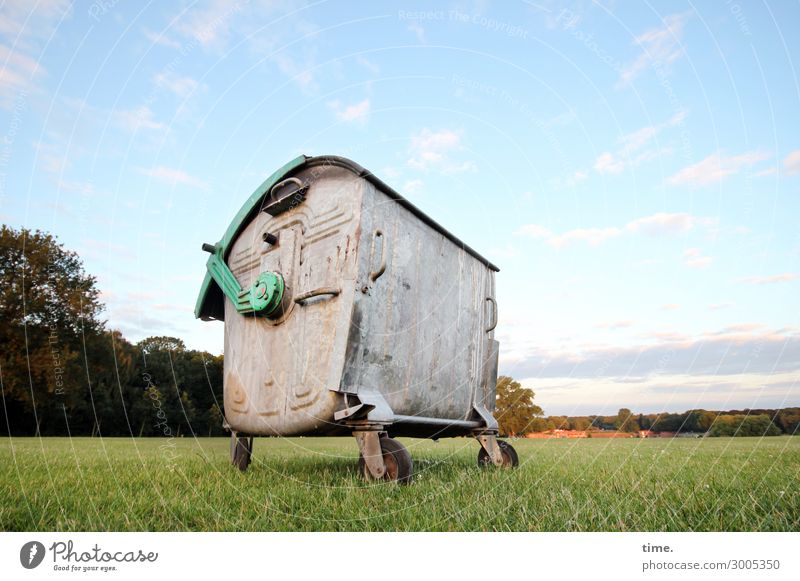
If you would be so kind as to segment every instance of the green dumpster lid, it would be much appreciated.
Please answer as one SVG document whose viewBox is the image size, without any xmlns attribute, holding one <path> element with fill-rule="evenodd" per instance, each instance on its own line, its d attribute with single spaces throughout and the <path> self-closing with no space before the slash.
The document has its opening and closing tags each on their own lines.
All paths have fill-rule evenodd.
<svg viewBox="0 0 800 581">
<path fill-rule="evenodd" d="M 497 267 L 459 239 L 370 172 L 349 159 L 337 156 L 308 156 L 302 155 L 287 163 L 267 178 L 249 197 L 230 223 L 223 237 L 216 246 L 221 248 L 226 259 L 232 243 L 261 207 L 264 198 L 275 184 L 305 169 L 320 166 L 332 166 L 345 168 L 372 183 L 383 192 L 417 216 L 420 220 L 441 233 L 494 271 L 500 271 Z M 206 272 L 195 307 L 196 318 L 224 320 L 224 295 L 210 274 Z"/>
</svg>

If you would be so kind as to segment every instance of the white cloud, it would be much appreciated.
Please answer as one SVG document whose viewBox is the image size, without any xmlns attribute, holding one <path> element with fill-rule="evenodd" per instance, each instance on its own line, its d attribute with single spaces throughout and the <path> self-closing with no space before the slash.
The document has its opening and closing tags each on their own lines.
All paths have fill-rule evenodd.
<svg viewBox="0 0 800 581">
<path fill-rule="evenodd" d="M 488 255 L 500 259 L 513 259 L 519 257 L 521 253 L 518 247 L 511 244 L 507 244 L 504 246 L 491 248 Z"/>
<path fill-rule="evenodd" d="M 312 58 L 307 60 L 306 64 L 301 64 L 293 57 L 283 52 L 275 54 L 270 59 L 277 64 L 279 70 L 300 86 L 304 91 L 311 91 L 317 88 L 317 84 L 312 70 L 315 66 Z"/>
<path fill-rule="evenodd" d="M 402 174 L 398 169 L 392 166 L 385 166 L 380 170 L 380 174 L 385 177 L 391 179 L 398 179 Z"/>
<path fill-rule="evenodd" d="M 618 160 L 616 160 L 613 154 L 609 152 L 605 152 L 597 158 L 593 167 L 597 172 L 602 174 L 609 173 L 613 174 L 620 173 L 624 168 L 624 163 Z"/>
<path fill-rule="evenodd" d="M 634 323 L 630 320 L 621 320 L 619 321 L 614 321 L 602 322 L 595 325 L 594 324 L 595 328 L 604 329 L 614 330 L 632 327 Z"/>
<path fill-rule="evenodd" d="M 682 125 L 686 117 L 686 112 L 682 110 L 675 114 L 668 120 L 658 124 L 646 126 L 623 136 L 621 140 L 623 147 L 620 151 L 621 154 L 630 154 L 639 150 L 650 142 L 664 130 L 671 127 Z"/>
<path fill-rule="evenodd" d="M 640 47 L 642 51 L 637 59 L 621 71 L 620 80 L 620 86 L 628 85 L 633 79 L 646 69 L 654 65 L 661 67 L 674 62 L 684 54 L 681 44 L 684 26 L 688 18 L 689 14 L 675 14 L 664 18 L 662 27 L 649 30 L 634 39 L 634 43 Z"/>
<path fill-rule="evenodd" d="M 418 22 L 412 21 L 408 26 L 408 30 L 414 33 L 417 39 L 420 44 L 426 44 L 425 30 Z"/>
<path fill-rule="evenodd" d="M 674 303 L 668 303 L 660 306 L 660 310 L 668 311 L 677 310 L 680 308 L 680 304 Z"/>
<path fill-rule="evenodd" d="M 690 248 L 684 251 L 684 260 L 687 267 L 699 269 L 709 267 L 713 259 L 707 256 L 703 256 L 701 250 L 696 248 Z"/>
<path fill-rule="evenodd" d="M 422 151 L 428 151 L 443 152 L 454 148 L 460 145 L 461 136 L 460 132 L 449 130 L 443 130 L 435 132 L 426 128 L 412 138 L 412 147 Z"/>
<path fill-rule="evenodd" d="M 64 154 L 63 149 L 55 145 L 45 143 L 40 141 L 32 144 L 37 153 L 37 157 L 38 167 L 45 172 L 51 174 L 60 174 L 70 166 L 69 160 Z"/>
<path fill-rule="evenodd" d="M 684 168 L 669 178 L 667 182 L 672 185 L 680 185 L 685 184 L 693 186 L 702 186 L 722 181 L 726 177 L 736 174 L 743 168 L 750 167 L 759 162 L 769 158 L 767 153 L 759 151 L 754 151 L 734 156 L 723 156 L 718 153 L 713 154 L 699 162 Z"/>
<path fill-rule="evenodd" d="M 5 0 L 0 7 L 0 35 L 13 38 L 18 41 L 27 42 L 30 37 L 37 37 L 41 39 L 50 39 L 54 26 L 59 19 L 70 16 L 72 8 L 69 0 L 40 0 L 34 3 L 27 0 Z"/>
<path fill-rule="evenodd" d="M 271 2 L 231 2 L 227 0 L 210 0 L 198 9 L 194 4 L 182 13 L 172 28 L 189 40 L 186 45 L 199 44 L 202 48 L 224 53 L 231 39 L 243 39 L 248 49 L 263 59 L 276 65 L 279 71 L 300 87 L 305 92 L 315 92 L 319 87 L 314 73 L 317 67 L 316 56 L 319 51 L 316 41 L 321 31 L 319 26 L 302 18 L 301 12 L 289 3 Z M 168 46 L 175 46 L 170 38 L 163 41 L 159 36 L 146 33 L 150 40 Z M 264 22 L 281 22 L 265 34 L 263 27 Z"/>
<path fill-rule="evenodd" d="M 787 174 L 791 175 L 800 173 L 800 150 L 796 150 L 788 154 L 783 161 L 784 168 Z"/>
<path fill-rule="evenodd" d="M 46 70 L 39 64 L 37 55 L 41 46 L 50 40 L 59 21 L 70 16 L 72 8 L 69 0 L 42 0 L 35 2 L 24 0 L 6 0 L 0 4 L 0 38 L 4 38 L 9 45 L 0 44 L 0 102 L 0 107 L 11 110 L 17 106 L 19 94 L 39 90 L 38 84 L 46 74 Z"/>
<path fill-rule="evenodd" d="M 436 169 L 444 173 L 457 173 L 476 170 L 475 164 L 470 161 L 459 162 L 455 161 L 451 157 L 453 153 L 462 149 L 461 142 L 461 132 L 445 129 L 435 131 L 425 128 L 411 137 L 410 154 L 408 165 L 415 169 L 425 171 Z"/>
<path fill-rule="evenodd" d="M 605 173 L 614 174 L 622 172 L 627 167 L 634 167 L 645 161 L 649 161 L 672 151 L 669 147 L 640 151 L 652 141 L 665 129 L 681 125 L 685 119 L 686 115 L 685 111 L 680 111 L 667 120 L 658 124 L 646 126 L 624 135 L 619 139 L 620 147 L 615 153 L 605 152 L 598 156 L 593 167 L 599 173 Z"/>
<path fill-rule="evenodd" d="M 421 191 L 424 184 L 422 180 L 418 179 L 413 179 L 406 182 L 403 186 L 403 192 L 408 195 L 413 195 Z"/>
<path fill-rule="evenodd" d="M 565 188 L 572 188 L 589 178 L 587 172 L 582 170 L 577 170 L 565 178 L 561 178 L 559 177 L 548 180 L 553 187 L 558 189 Z M 524 194 L 529 198 L 532 194 L 528 193 Z"/>
<path fill-rule="evenodd" d="M 145 38 L 155 45 L 158 45 L 174 49 L 180 49 L 182 45 L 177 41 L 172 39 L 163 33 L 158 33 L 145 29 L 144 32 Z"/>
<path fill-rule="evenodd" d="M 747 284 L 761 285 L 771 284 L 794 281 L 800 277 L 800 275 L 793 273 L 783 273 L 783 274 L 764 276 L 757 276 L 747 277 L 741 280 Z"/>
<path fill-rule="evenodd" d="M 523 225 L 523 226 L 517 230 L 517 233 L 533 238 L 548 238 L 552 236 L 552 232 L 548 229 L 542 226 L 534 224 Z"/>
<path fill-rule="evenodd" d="M 561 248 L 573 242 L 585 242 L 591 246 L 596 246 L 609 239 L 619 236 L 622 232 L 620 229 L 611 227 L 609 228 L 595 228 L 577 229 L 571 230 L 560 235 L 550 237 L 547 241 L 548 244 L 556 248 Z"/>
<path fill-rule="evenodd" d="M 12 108 L 16 95 L 22 91 L 29 90 L 34 87 L 37 79 L 45 75 L 46 71 L 36 60 L 16 50 L 0 44 L 0 61 L 3 65 L 0 69 L 0 105 L 7 109 Z"/>
<path fill-rule="evenodd" d="M 379 74 L 381 69 L 379 65 L 363 56 L 360 55 L 356 57 L 356 62 L 361 66 L 374 75 Z"/>
<path fill-rule="evenodd" d="M 57 190 L 72 193 L 78 193 L 82 195 L 91 196 L 94 192 L 94 187 L 92 183 L 66 180 L 58 180 L 56 184 Z"/>
<path fill-rule="evenodd" d="M 583 181 L 587 179 L 588 175 L 585 171 L 577 170 L 567 181 L 567 185 L 572 186 Z"/>
<path fill-rule="evenodd" d="M 239 3 L 231 3 L 224 0 L 213 0 L 200 9 L 190 10 L 183 13 L 174 26 L 180 33 L 205 47 L 218 46 L 223 46 L 230 33 L 231 20 L 244 7 Z"/>
<path fill-rule="evenodd" d="M 726 301 L 718 303 L 713 303 L 708 305 L 709 310 L 720 310 L 728 308 L 734 305 L 734 303 L 730 301 Z"/>
<path fill-rule="evenodd" d="M 626 230 L 633 232 L 640 232 L 651 235 L 674 234 L 689 231 L 699 222 L 706 222 L 686 213 L 657 213 L 652 215 L 636 219 L 631 221 L 625 226 Z"/>
<path fill-rule="evenodd" d="M 771 167 L 759 171 L 752 174 L 754 177 L 762 177 L 775 174 L 777 170 L 776 169 L 775 167 Z"/>
<path fill-rule="evenodd" d="M 154 84 L 159 88 L 170 91 L 179 97 L 183 98 L 187 97 L 197 90 L 200 86 L 199 82 L 189 77 L 182 77 L 169 72 L 162 72 L 153 77 Z"/>
<path fill-rule="evenodd" d="M 37 60 L 10 48 L 4 45 L 0 45 L 0 59 L 3 63 L 3 67 L 2 72 L 10 71 L 14 74 L 30 78 L 43 71 L 40 66 Z"/>
<path fill-rule="evenodd" d="M 180 184 L 203 189 L 207 188 L 208 184 L 202 180 L 192 176 L 182 170 L 163 166 L 159 166 L 151 168 L 141 168 L 139 172 L 156 180 L 172 185 Z"/>
<path fill-rule="evenodd" d="M 157 131 L 162 131 L 166 129 L 166 125 L 160 122 L 155 121 L 153 111 L 146 106 L 141 106 L 133 109 L 116 111 L 113 115 L 115 121 L 117 125 L 131 132 L 136 132 L 140 130 Z"/>
<path fill-rule="evenodd" d="M 560 234 L 556 234 L 541 225 L 535 224 L 522 225 L 515 233 L 535 239 L 543 239 L 548 244 L 556 248 L 561 248 L 573 242 L 585 242 L 593 246 L 597 245 L 626 233 L 639 233 L 652 236 L 677 235 L 688 231 L 698 226 L 715 227 L 716 219 L 699 218 L 685 213 L 659 213 L 632 220 L 622 227 L 582 228 L 570 230 Z"/>
<path fill-rule="evenodd" d="M 329 103 L 330 108 L 333 109 L 338 120 L 349 123 L 353 122 L 366 123 L 370 114 L 371 106 L 370 99 L 367 98 L 357 103 L 347 106 L 343 106 L 337 101 Z"/>
</svg>

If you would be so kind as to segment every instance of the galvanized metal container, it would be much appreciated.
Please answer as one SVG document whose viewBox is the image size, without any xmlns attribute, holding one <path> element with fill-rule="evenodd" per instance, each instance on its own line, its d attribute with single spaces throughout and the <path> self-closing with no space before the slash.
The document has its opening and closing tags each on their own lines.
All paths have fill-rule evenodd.
<svg viewBox="0 0 800 581">
<path fill-rule="evenodd" d="M 203 247 L 212 254 L 194 314 L 205 320 L 225 320 L 224 413 L 233 435 L 233 462 L 243 469 L 249 464 L 253 435 L 290 436 L 356 434 L 362 453 L 362 471 L 366 477 L 395 479 L 405 482 L 402 465 L 398 476 L 390 474 L 407 450 L 387 437 L 398 435 L 432 438 L 475 434 L 483 444 L 483 463 L 514 465 L 504 450 L 513 448 L 495 440 L 498 425 L 493 417 L 499 343 L 492 337 L 497 321 L 494 274 L 498 269 L 372 174 L 350 160 L 334 156 L 300 157 L 280 168 L 250 196 L 218 244 Z"/>
</svg>

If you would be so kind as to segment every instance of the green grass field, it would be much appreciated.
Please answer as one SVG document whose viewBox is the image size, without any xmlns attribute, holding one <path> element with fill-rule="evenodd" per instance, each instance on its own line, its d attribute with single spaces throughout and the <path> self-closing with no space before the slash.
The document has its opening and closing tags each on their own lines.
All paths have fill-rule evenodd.
<svg viewBox="0 0 800 581">
<path fill-rule="evenodd" d="M 408 531 L 431 530 L 466 531 L 689 531 L 793 531 L 800 530 L 800 437 L 773 438 L 612 440 L 514 440 L 522 465 L 515 471 L 480 470 L 476 465 L 478 443 L 464 438 L 439 442 L 404 440 L 415 460 L 415 481 L 411 487 L 361 482 L 356 473 L 357 444 L 350 438 L 255 439 L 254 463 L 244 475 L 228 465 L 228 439 L 220 439 L 4 439 L 0 445 L 0 529 L 7 531 L 32 530 L 273 531 Z"/>
</svg>

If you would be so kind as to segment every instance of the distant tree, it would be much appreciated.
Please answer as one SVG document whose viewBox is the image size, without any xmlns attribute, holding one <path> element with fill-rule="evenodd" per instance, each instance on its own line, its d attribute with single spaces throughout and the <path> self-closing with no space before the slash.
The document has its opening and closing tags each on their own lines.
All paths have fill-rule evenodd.
<svg viewBox="0 0 800 581">
<path fill-rule="evenodd" d="M 186 389 L 184 374 L 185 366 L 181 363 L 187 356 L 183 340 L 173 337 L 159 336 L 144 339 L 135 345 L 141 354 L 138 361 L 137 371 L 133 381 L 147 391 L 144 398 L 150 398 L 151 409 L 142 420 L 146 423 L 158 424 L 152 432 L 145 426 L 143 434 L 165 435 L 194 434 L 192 423 L 196 415 L 195 406 L 190 402 Z M 158 414 L 158 421 L 154 421 L 155 414 Z M 158 391 L 152 391 L 153 386 Z"/>
<path fill-rule="evenodd" d="M 707 432 L 711 428 L 715 421 L 717 417 L 716 413 L 704 410 L 700 410 L 700 416 L 698 420 L 698 426 L 701 431 Z"/>
<path fill-rule="evenodd" d="M 679 432 L 698 432 L 703 431 L 701 425 L 703 410 L 690 410 L 682 414 L 683 420 L 679 428 Z"/>
<path fill-rule="evenodd" d="M 539 417 L 537 417 L 530 421 L 527 432 L 543 432 L 551 430 L 555 428 L 554 424 L 550 419 Z"/>
<path fill-rule="evenodd" d="M 617 430 L 625 432 L 636 432 L 640 429 L 638 424 L 630 409 L 623 408 L 618 411 L 614 424 Z"/>
<path fill-rule="evenodd" d="M 569 419 L 569 429 L 579 431 L 584 431 L 588 429 L 590 425 L 589 419 L 582 417 L 577 417 Z"/>
<path fill-rule="evenodd" d="M 659 432 L 677 432 L 680 428 L 683 422 L 683 417 L 677 414 L 658 414 L 653 421 L 652 430 Z"/>
<path fill-rule="evenodd" d="M 141 341 L 136 345 L 143 353 L 148 354 L 152 352 L 181 352 L 185 350 L 185 345 L 182 339 L 168 336 L 152 336 Z"/>
<path fill-rule="evenodd" d="M 713 437 L 728 436 L 737 436 L 741 437 L 750 436 L 773 436 L 782 434 L 780 429 L 773 424 L 769 416 L 765 414 L 751 415 L 738 415 L 722 414 L 717 417 L 715 422 L 709 431 L 709 435 Z"/>
<path fill-rule="evenodd" d="M 541 408 L 533 403 L 534 391 L 523 387 L 511 377 L 502 376 L 498 378 L 496 392 L 496 409 L 495 416 L 499 423 L 501 435 L 518 435 L 526 433 L 530 430 L 531 423 L 537 416 L 541 416 L 543 412 Z"/>
<path fill-rule="evenodd" d="M 777 412 L 776 419 L 779 426 L 785 433 L 794 435 L 796 434 L 800 434 L 800 408 L 787 408 Z"/>
</svg>

